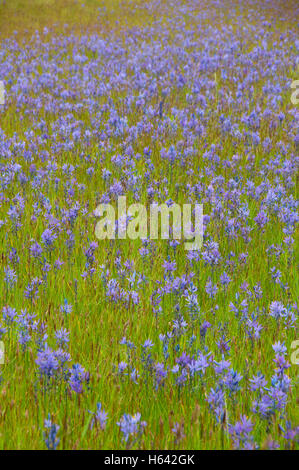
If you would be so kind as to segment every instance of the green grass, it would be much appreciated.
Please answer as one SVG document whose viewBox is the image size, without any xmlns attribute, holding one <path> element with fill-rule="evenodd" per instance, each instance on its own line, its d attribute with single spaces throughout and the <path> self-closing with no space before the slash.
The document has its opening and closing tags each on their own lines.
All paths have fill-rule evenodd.
<svg viewBox="0 0 299 470">
<path fill-rule="evenodd" d="M 206 393 L 214 384 L 214 376 L 209 372 L 193 391 L 187 386 L 180 391 L 167 380 L 165 387 L 155 391 L 141 376 L 136 385 L 126 380 L 120 381 L 112 367 L 126 359 L 126 348 L 118 343 L 124 335 L 139 346 L 149 337 L 155 344 L 153 353 L 157 361 L 163 357 L 158 335 L 169 330 L 177 300 L 171 294 L 162 305 L 164 313 L 156 320 L 152 312 L 150 296 L 156 280 L 163 278 L 162 264 L 168 253 L 167 245 L 160 241 L 154 244 L 154 254 L 144 263 L 138 253 L 141 243 L 133 241 L 100 241 L 96 254 L 97 271 L 92 280 L 81 279 L 85 263 L 83 250 L 94 238 L 95 219 L 80 213 L 74 228 L 76 242 L 70 258 L 64 245 L 65 232 L 56 243 L 55 259 L 59 256 L 66 262 L 59 272 L 49 272 L 46 287 L 42 286 L 39 298 L 32 303 L 23 299 L 23 292 L 31 278 L 42 275 L 41 267 L 29 257 L 30 239 L 38 240 L 45 227 L 41 219 L 31 220 L 33 202 L 37 199 L 38 189 L 27 191 L 17 183 L 7 189 L 0 207 L 0 220 L 5 218 L 13 196 L 18 192 L 27 199 L 21 229 L 16 235 L 10 225 L 0 231 L 1 265 L 10 264 L 7 256 L 11 246 L 16 248 L 21 259 L 17 284 L 11 292 L 6 290 L 2 265 L 0 275 L 0 304 L 14 306 L 18 312 L 25 307 L 37 313 L 40 320 L 48 325 L 49 344 L 54 346 L 53 331 L 63 327 L 70 329 L 70 352 L 73 362 L 79 362 L 91 373 L 90 389 L 78 396 L 65 390 L 65 385 L 59 384 L 44 392 L 35 366 L 36 352 L 32 347 L 24 354 L 17 342 L 16 331 L 12 328 L 5 337 L 6 363 L 0 366 L 3 380 L 0 386 L 0 449 L 44 448 L 42 432 L 44 420 L 50 412 L 54 422 L 60 425 L 61 449 L 113 449 L 123 446 L 116 423 L 123 413 L 139 411 L 148 425 L 139 445 L 144 449 L 203 449 L 232 448 L 228 434 L 220 431 L 206 401 Z M 282 226 L 274 214 L 264 233 L 254 229 L 250 246 L 241 240 L 227 241 L 221 222 L 213 225 L 210 233 L 219 244 L 224 257 L 232 250 L 238 255 L 248 250 L 248 261 L 227 271 L 233 280 L 226 291 L 220 290 L 217 298 L 218 310 L 215 315 L 212 310 L 214 302 L 205 295 L 204 286 L 214 272 L 201 261 L 195 275 L 201 310 L 213 327 L 207 333 L 206 344 L 217 360 L 222 359 L 215 346 L 220 337 L 217 325 L 226 325 L 231 347 L 230 355 L 233 367 L 244 376 L 245 387 L 231 399 L 227 399 L 227 419 L 233 423 L 243 414 L 251 415 L 251 398 L 247 380 L 259 369 L 269 379 L 273 371 L 273 342 L 284 341 L 289 351 L 291 343 L 296 339 L 296 331 L 285 328 L 268 315 L 269 304 L 276 298 L 285 303 L 296 298 L 299 286 L 296 265 L 298 250 L 290 258 L 285 255 L 273 263 L 283 274 L 283 281 L 289 284 L 289 292 L 280 291 L 271 280 L 266 252 L 269 245 L 282 243 Z M 4 40 L 16 33 L 17 41 L 24 44 L 35 31 L 48 27 L 56 33 L 73 31 L 77 35 L 88 32 L 106 35 L 111 28 L 123 37 L 125 29 L 155 21 L 155 17 L 142 4 L 135 14 L 131 2 L 103 1 L 87 1 L 16 0 L 9 2 L 0 2 L 0 37 Z M 98 158 L 100 151 L 96 140 L 92 140 L 87 150 L 91 162 L 82 161 L 80 144 L 72 152 L 63 152 L 57 156 L 60 166 L 66 163 L 76 166 L 74 174 L 78 182 L 87 186 L 85 192 L 76 191 L 75 198 L 82 206 L 88 202 L 89 213 L 96 207 L 99 195 L 105 190 L 101 175 L 102 166 L 115 172 L 110 163 L 110 157 L 121 150 L 121 139 L 111 140 L 113 150 L 105 153 L 103 163 Z M 116 274 L 114 263 L 117 250 L 121 250 L 123 259 L 134 259 L 136 272 L 144 273 L 148 281 L 138 306 L 127 308 L 111 303 L 106 299 L 98 268 L 103 263 Z M 228 307 L 243 280 L 251 286 L 260 281 L 264 295 L 258 306 L 265 309 L 260 318 L 264 329 L 260 340 L 252 344 Z M 196 175 L 204 171 L 205 165 L 201 157 L 187 163 L 195 172 L 189 177 L 176 166 L 171 170 L 159 157 L 159 142 L 151 142 L 151 135 L 145 135 L 135 146 L 133 151 L 142 153 L 144 147 L 151 144 L 155 178 L 165 175 L 183 187 L 196 181 Z M 241 157 L 236 170 L 219 168 L 218 173 L 228 180 L 237 174 L 239 178 L 249 179 L 244 144 L 234 149 L 230 137 L 223 141 L 212 118 L 207 129 L 206 144 L 222 144 L 221 158 L 231 159 L 236 152 Z M 33 125 L 34 117 L 17 112 L 14 103 L 1 116 L 1 127 L 8 137 L 16 133 L 26 139 L 25 132 Z M 285 446 L 279 426 L 280 421 L 275 418 L 268 429 L 266 422 L 256 420 L 255 437 L 265 448 L 270 437 Z M 60 169 L 57 173 L 62 182 L 57 190 L 53 181 L 41 189 L 54 209 L 56 201 L 62 208 L 65 202 L 64 174 Z M 95 411 L 97 402 L 101 402 L 109 417 L 105 433 L 96 428 L 90 429 L 91 416 L 89 410 Z M 186 94 L 191 91 L 185 87 L 179 93 L 175 91 L 168 97 L 165 113 L 170 112 L 171 108 L 186 105 Z M 267 154 L 258 147 L 251 179 L 262 182 L 263 178 L 259 173 L 262 160 L 270 161 L 275 154 Z M 287 414 L 294 424 L 298 419 L 295 387 L 289 395 Z M 186 272 L 185 252 L 181 245 L 176 256 L 178 276 Z M 175 422 L 183 423 L 185 438 L 176 444 L 171 430 Z M 182 189 L 177 192 L 173 183 L 167 196 L 179 202 L 185 202 L 186 194 Z M 221 89 L 236 92 L 232 70 L 225 84 L 219 83 Z M 65 298 L 73 307 L 73 313 L 67 318 L 59 309 Z M 165 133 L 166 145 L 183 138 L 180 127 L 175 135 Z M 95 11 L 99 6 L 108 8 L 100 24 L 95 21 Z M 280 110 L 287 113 L 291 106 L 287 90 Z M 121 99 L 127 94 L 125 89 L 112 97 L 121 110 Z M 137 124 L 139 117 L 137 109 L 128 116 L 130 125 Z M 292 364 L 287 373 L 295 381 L 299 366 Z M 77 116 L 88 126 L 92 117 L 83 112 Z M 275 142 L 288 139 L 283 130 L 275 135 Z M 258 98 L 264 84 L 261 79 L 254 87 Z M 95 166 L 95 173 L 91 179 L 86 174 L 87 166 Z M 290 16 L 289 21 L 282 24 L 281 29 L 295 28 Z M 30 164 L 22 160 L 23 172 L 28 175 Z M 289 1 L 286 9 L 282 6 L 285 15 L 291 14 L 292 6 Z M 262 131 L 263 140 L 272 133 L 266 126 Z M 56 120 L 58 116 L 44 114 L 46 122 Z M 251 200 L 250 213 L 255 216 L 258 209 Z M 192 17 L 188 16 L 186 20 L 188 28 L 194 27 Z M 138 160 L 136 170 L 142 175 L 143 163 Z M 269 182 L 275 182 L 275 173 L 268 172 Z M 204 153 L 202 141 L 198 143 L 199 156 Z M 187 347 L 186 338 L 181 338 L 181 350 Z M 144 186 L 140 201 L 148 200 Z M 223 22 L 231 22 L 227 10 Z M 214 23 L 212 14 L 210 20 L 217 29 L 217 13 Z M 208 182 L 208 175 L 203 175 L 202 184 Z M 272 17 L 270 10 L 265 12 L 265 17 Z M 226 108 L 220 111 L 229 114 L 230 110 Z M 205 206 L 205 212 L 209 213 L 210 207 Z M 171 358 L 177 357 L 172 349 Z M 53 262 L 49 254 L 48 262 Z"/>
</svg>

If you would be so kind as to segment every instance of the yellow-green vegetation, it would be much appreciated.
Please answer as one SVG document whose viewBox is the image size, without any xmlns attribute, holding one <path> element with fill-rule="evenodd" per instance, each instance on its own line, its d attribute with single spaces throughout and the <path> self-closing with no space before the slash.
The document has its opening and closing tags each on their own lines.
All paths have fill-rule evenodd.
<svg viewBox="0 0 299 470">
<path fill-rule="evenodd" d="M 296 79 L 298 2 L 182 1 L 0 0 L 0 79 L 5 83 L 6 103 L 0 106 L 0 310 L 0 340 L 5 344 L 5 363 L 0 366 L 0 449 L 38 449 L 52 446 L 63 449 L 167 449 L 296 448 L 298 419 L 296 384 L 298 364 L 291 362 L 292 344 L 297 338 L 298 249 L 296 185 L 298 140 L 295 105 L 291 104 L 291 82 Z M 118 194 L 126 194 L 129 204 L 137 201 L 148 206 L 153 202 L 202 203 L 204 207 L 204 244 L 200 252 L 189 255 L 182 241 L 176 246 L 166 240 L 96 240 L 94 211 L 101 202 L 115 203 Z M 119 424 L 124 414 L 142 414 L 131 435 Z M 48 416 L 59 428 L 56 442 L 47 442 L 48 429 L 44 424 Z M 244 415 L 250 422 L 239 437 L 234 428 Z M 108 417 L 94 415 L 100 402 Z M 57 338 L 63 329 L 68 333 L 69 341 Z M 84 370 L 74 373 L 73 364 L 80 364 Z"/>
</svg>

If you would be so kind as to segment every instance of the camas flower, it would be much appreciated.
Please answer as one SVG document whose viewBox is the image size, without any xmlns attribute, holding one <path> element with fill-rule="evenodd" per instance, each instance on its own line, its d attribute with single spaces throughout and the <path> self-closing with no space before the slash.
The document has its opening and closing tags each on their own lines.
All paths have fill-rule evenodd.
<svg viewBox="0 0 299 470">
<path fill-rule="evenodd" d="M 133 416 L 129 414 L 124 414 L 120 420 L 117 424 L 120 428 L 121 432 L 123 433 L 123 437 L 126 443 L 129 439 L 130 438 L 135 437 L 137 438 L 141 436 L 143 432 L 147 422 L 141 421 L 141 414 L 137 413 Z"/>
</svg>

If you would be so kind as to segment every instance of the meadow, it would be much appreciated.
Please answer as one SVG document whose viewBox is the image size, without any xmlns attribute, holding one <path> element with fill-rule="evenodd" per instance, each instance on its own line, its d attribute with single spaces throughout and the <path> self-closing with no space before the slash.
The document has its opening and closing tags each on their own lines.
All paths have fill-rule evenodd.
<svg viewBox="0 0 299 470">
<path fill-rule="evenodd" d="M 298 449 L 298 443 L 298 287 L 298 109 L 291 84 L 298 79 L 298 5 L 296 1 L 174 0 L 126 1 L 98 0 L 0 0 L 0 77 L 5 89 L 5 103 L 0 106 L 0 337 L 4 358 L 0 367 L 0 449 Z M 121 194 L 131 203 L 203 204 L 204 240 L 200 250 L 185 251 L 184 240 L 98 240 L 95 235 L 96 218 L 94 211 L 100 203 L 114 204 Z"/>
</svg>

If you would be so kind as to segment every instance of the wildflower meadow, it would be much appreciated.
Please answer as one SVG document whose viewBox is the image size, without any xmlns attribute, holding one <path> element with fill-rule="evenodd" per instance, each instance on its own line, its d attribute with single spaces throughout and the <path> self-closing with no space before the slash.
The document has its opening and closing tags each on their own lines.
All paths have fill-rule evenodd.
<svg viewBox="0 0 299 470">
<path fill-rule="evenodd" d="M 0 450 L 39 449 L 170 450 L 297 449 L 299 440 L 298 382 L 299 353 L 298 312 L 298 259 L 299 39 L 299 9 L 297 1 L 177 0 L 11 0 L 0 4 Z M 163 226 L 149 226 L 155 209 L 158 222 L 166 214 Z M 129 210 L 119 213 L 119 201 L 124 202 Z M 108 211 L 114 216 L 104 223 Z"/>
</svg>

